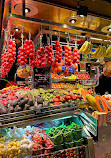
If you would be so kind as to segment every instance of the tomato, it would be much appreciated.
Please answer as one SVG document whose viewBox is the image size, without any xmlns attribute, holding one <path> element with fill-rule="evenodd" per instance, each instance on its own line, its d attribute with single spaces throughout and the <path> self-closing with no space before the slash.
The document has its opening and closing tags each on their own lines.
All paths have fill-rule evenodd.
<svg viewBox="0 0 111 158">
<path fill-rule="evenodd" d="M 24 58 L 26 57 L 22 56 L 20 57 L 21 61 L 24 61 L 26 59 Z"/>
<path fill-rule="evenodd" d="M 20 61 L 20 65 L 25 65 L 25 62 L 24 61 Z"/>
</svg>

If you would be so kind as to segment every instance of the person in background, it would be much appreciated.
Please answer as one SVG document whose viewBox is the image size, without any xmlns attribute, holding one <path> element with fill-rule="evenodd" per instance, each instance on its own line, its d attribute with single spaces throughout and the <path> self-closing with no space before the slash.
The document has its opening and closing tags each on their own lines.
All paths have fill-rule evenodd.
<svg viewBox="0 0 111 158">
<path fill-rule="evenodd" d="M 103 95 L 106 93 L 111 94 L 111 61 L 108 62 L 107 63 L 106 61 L 105 66 L 103 70 L 104 74 L 99 77 L 99 85 L 95 88 L 95 92 L 98 94 Z"/>
</svg>

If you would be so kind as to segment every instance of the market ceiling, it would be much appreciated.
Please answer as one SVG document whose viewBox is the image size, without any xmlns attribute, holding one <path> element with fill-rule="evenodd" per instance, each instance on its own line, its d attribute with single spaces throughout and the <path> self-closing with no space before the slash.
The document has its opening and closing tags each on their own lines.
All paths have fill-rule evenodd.
<svg viewBox="0 0 111 158">
<path fill-rule="evenodd" d="M 10 18 L 11 25 L 10 26 L 12 35 L 14 32 L 14 36 L 20 43 L 21 37 L 22 27 L 23 25 L 24 39 L 28 38 L 29 29 L 32 36 L 33 41 L 37 35 L 40 31 L 42 25 L 43 32 L 47 34 L 50 29 L 52 34 L 56 35 L 60 34 L 58 32 L 60 31 L 62 36 L 67 36 L 65 33 L 69 32 L 72 35 L 76 34 L 79 36 L 83 35 L 88 36 L 94 37 L 101 38 L 105 40 L 110 40 L 110 31 L 106 30 L 110 27 L 111 12 L 110 13 L 111 4 L 105 1 L 99 0 L 86 0 L 82 1 L 74 0 L 60 0 L 43 0 L 45 1 L 39 0 L 38 1 L 32 0 L 25 0 L 25 2 L 26 14 L 25 12 L 26 17 L 22 17 L 22 1 L 20 0 L 11 0 L 11 15 Z M 78 3 L 80 5 L 84 5 L 88 7 L 88 16 L 83 18 L 79 16 L 77 16 L 77 7 Z M 71 19 L 75 19 L 76 21 L 75 23 L 71 23 Z M 6 29 L 6 20 L 4 20 L 4 25 Z M 6 0 L 7 2 L 10 1 L 10 0 Z M 96 14 L 100 16 L 98 16 L 94 15 Z"/>
</svg>

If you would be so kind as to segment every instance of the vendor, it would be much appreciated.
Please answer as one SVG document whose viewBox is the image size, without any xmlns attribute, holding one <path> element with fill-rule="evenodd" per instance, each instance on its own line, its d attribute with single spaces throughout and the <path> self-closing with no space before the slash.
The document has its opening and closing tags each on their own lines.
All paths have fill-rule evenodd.
<svg viewBox="0 0 111 158">
<path fill-rule="evenodd" d="M 107 93 L 111 94 L 111 61 L 108 62 L 107 63 L 106 61 L 105 66 L 103 70 L 104 74 L 100 76 L 99 81 L 99 85 L 95 88 L 95 92 L 98 94 L 103 95 L 107 92 Z"/>
</svg>

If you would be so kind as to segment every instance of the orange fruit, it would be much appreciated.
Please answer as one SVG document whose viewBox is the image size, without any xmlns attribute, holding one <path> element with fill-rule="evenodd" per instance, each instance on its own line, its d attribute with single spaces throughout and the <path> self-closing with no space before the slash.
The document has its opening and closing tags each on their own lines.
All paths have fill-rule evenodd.
<svg viewBox="0 0 111 158">
<path fill-rule="evenodd" d="M 57 68 L 60 73 L 62 71 L 62 67 L 61 66 L 57 66 L 59 67 Z"/>
</svg>

